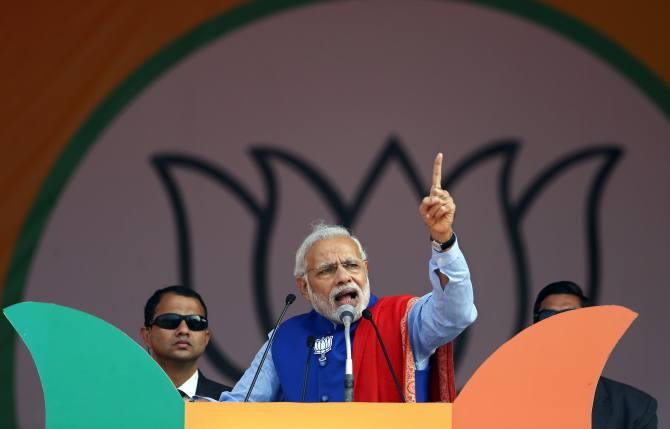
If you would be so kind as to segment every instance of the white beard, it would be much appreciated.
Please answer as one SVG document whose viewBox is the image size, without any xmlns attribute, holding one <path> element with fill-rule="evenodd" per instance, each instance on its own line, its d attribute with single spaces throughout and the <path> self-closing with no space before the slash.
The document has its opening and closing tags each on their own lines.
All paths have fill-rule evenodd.
<svg viewBox="0 0 670 429">
<path fill-rule="evenodd" d="M 366 285 L 362 288 L 352 281 L 346 284 L 338 286 L 332 289 L 327 300 L 320 296 L 313 293 L 309 281 L 305 277 L 309 299 L 315 311 L 327 319 L 337 324 L 342 324 L 337 316 L 337 311 L 339 306 L 335 301 L 335 297 L 342 292 L 348 289 L 353 289 L 358 293 L 357 303 L 354 309 L 354 322 L 361 318 L 363 310 L 366 309 L 370 298 L 370 283 L 369 278 L 366 278 Z"/>
</svg>

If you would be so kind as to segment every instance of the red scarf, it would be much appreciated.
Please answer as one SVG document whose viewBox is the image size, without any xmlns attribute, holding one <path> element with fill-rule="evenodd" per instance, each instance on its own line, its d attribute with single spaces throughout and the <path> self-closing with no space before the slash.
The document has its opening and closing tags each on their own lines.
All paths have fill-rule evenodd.
<svg viewBox="0 0 670 429">
<path fill-rule="evenodd" d="M 393 367 L 397 374 L 407 402 L 416 402 L 415 385 L 415 365 L 409 337 L 409 331 L 407 322 L 409 311 L 418 298 L 406 295 L 402 296 L 380 298 L 378 302 L 370 309 L 388 352 Z M 356 402 L 401 402 L 372 324 L 363 318 L 357 328 L 352 349 L 355 382 L 354 397 Z M 430 379 L 430 401 L 435 402 L 453 402 L 456 396 L 453 360 L 453 343 L 451 342 L 438 348 L 433 358 Z"/>
</svg>

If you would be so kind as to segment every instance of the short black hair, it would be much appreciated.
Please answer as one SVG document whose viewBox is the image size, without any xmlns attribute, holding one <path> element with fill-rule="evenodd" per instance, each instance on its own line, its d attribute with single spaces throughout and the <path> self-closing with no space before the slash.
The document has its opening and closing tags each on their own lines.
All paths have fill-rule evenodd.
<svg viewBox="0 0 670 429">
<path fill-rule="evenodd" d="M 573 282 L 569 281 L 558 281 L 549 284 L 542 289 L 537 296 L 534 304 L 533 311 L 534 316 L 538 315 L 542 301 L 547 297 L 551 295 L 562 294 L 567 294 L 577 296 L 580 300 L 581 307 L 587 307 L 591 305 L 590 299 L 586 296 L 584 294 L 580 286 Z"/>
<path fill-rule="evenodd" d="M 204 309 L 204 317 L 208 319 L 207 307 L 202 298 L 201 295 L 192 289 L 181 285 L 174 285 L 156 290 L 147 301 L 144 308 L 144 326 L 149 327 L 154 317 L 156 308 L 161 300 L 162 296 L 168 293 L 173 293 L 177 295 L 197 299 Z"/>
</svg>

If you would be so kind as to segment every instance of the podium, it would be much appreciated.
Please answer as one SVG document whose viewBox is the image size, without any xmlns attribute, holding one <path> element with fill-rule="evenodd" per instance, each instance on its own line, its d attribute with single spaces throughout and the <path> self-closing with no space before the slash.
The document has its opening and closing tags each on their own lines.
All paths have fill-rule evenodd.
<svg viewBox="0 0 670 429">
<path fill-rule="evenodd" d="M 308 404 L 298 403 L 218 403 L 192 402 L 185 405 L 185 429 L 225 428 L 230 429 L 290 429 L 321 429 L 424 428 L 433 428 L 452 429 L 452 404 L 444 403 L 403 404 L 397 403 L 312 403 Z"/>
<path fill-rule="evenodd" d="M 403 404 L 375 403 L 340 403 L 318 404 L 283 403 L 185 403 L 166 374 L 136 342 L 109 323 L 81 311 L 49 303 L 23 302 L 4 309 L 4 313 L 28 348 L 35 362 L 43 387 L 48 429 L 96 428 L 101 429 L 219 429 L 285 429 L 307 428 L 314 429 L 419 429 L 424 427 L 450 429 L 536 429 L 590 429 L 591 411 L 597 381 L 611 351 L 638 314 L 623 307 L 611 306 L 589 307 L 560 314 L 527 328 L 505 343 L 483 363 L 466 384 L 454 403 Z"/>
</svg>

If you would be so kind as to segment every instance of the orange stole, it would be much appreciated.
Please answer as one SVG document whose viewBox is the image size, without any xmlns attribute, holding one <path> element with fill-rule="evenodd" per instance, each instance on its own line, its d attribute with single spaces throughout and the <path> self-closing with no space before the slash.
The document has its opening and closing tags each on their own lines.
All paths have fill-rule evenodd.
<svg viewBox="0 0 670 429">
<path fill-rule="evenodd" d="M 400 382 L 407 402 L 416 402 L 414 358 L 410 343 L 408 325 L 408 313 L 419 298 L 408 295 L 381 298 L 370 310 L 386 346 L 391 362 Z M 356 402 L 399 402 L 400 398 L 397 391 L 372 325 L 368 320 L 361 319 L 355 335 L 352 354 L 355 380 L 354 397 Z M 439 348 L 432 358 L 430 381 L 430 400 L 434 402 L 453 402 L 456 396 L 453 360 L 453 343 L 451 342 Z"/>
</svg>

